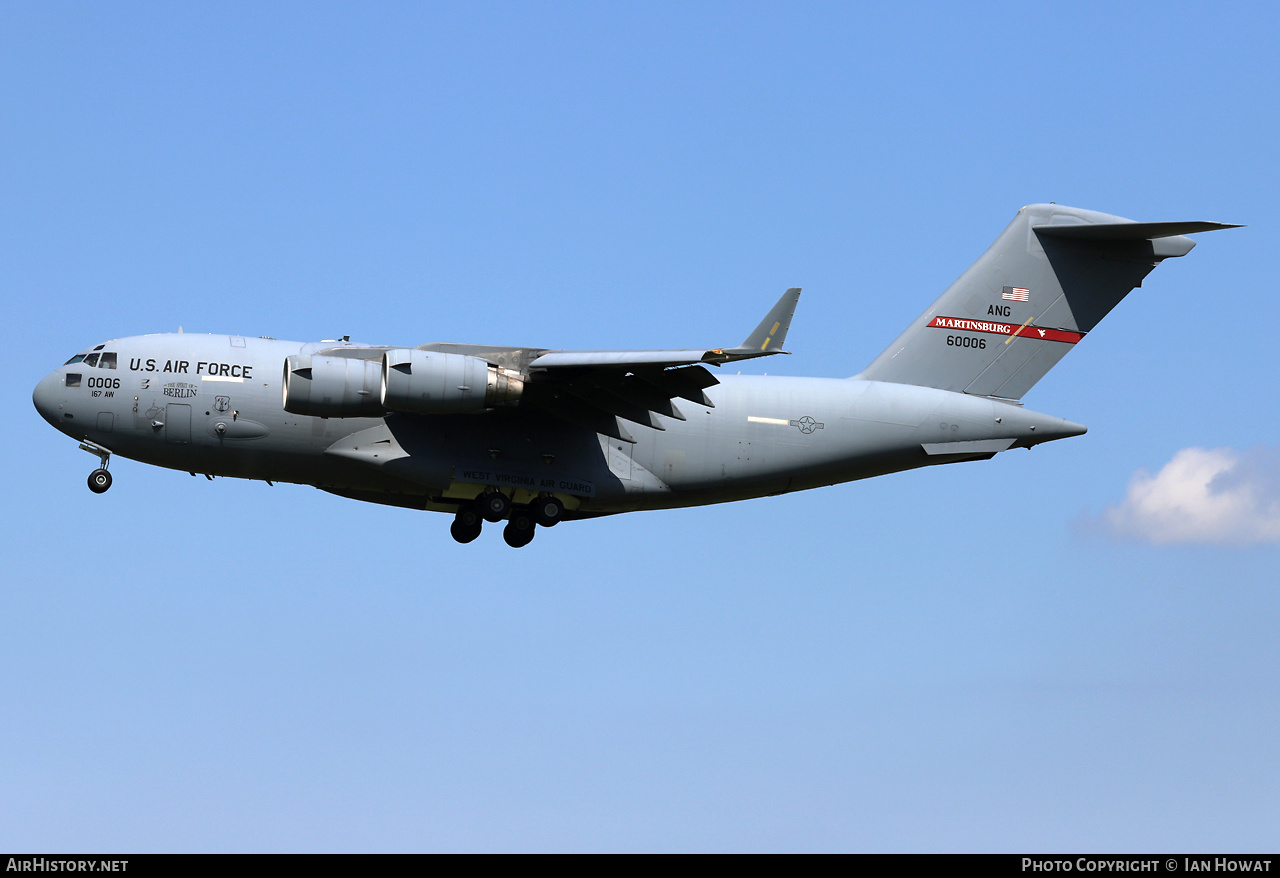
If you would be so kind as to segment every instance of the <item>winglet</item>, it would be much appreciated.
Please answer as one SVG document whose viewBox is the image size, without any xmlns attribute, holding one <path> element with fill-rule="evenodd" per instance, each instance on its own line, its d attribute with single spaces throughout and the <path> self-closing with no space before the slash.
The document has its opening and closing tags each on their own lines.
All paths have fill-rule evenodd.
<svg viewBox="0 0 1280 878">
<path fill-rule="evenodd" d="M 734 349 L 733 353 L 749 353 L 757 355 L 781 352 L 782 347 L 801 292 L 801 288 L 790 288 L 782 296 L 763 320 L 738 348 Z"/>
</svg>

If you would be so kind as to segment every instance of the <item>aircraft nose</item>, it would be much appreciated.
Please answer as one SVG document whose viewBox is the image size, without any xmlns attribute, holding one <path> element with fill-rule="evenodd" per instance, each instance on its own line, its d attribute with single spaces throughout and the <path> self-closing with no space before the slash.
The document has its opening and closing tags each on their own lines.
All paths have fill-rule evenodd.
<svg viewBox="0 0 1280 878">
<path fill-rule="evenodd" d="M 32 397 L 34 406 L 43 418 L 55 427 L 59 426 L 57 417 L 62 375 L 56 371 L 44 377 L 35 387 Z"/>
</svg>

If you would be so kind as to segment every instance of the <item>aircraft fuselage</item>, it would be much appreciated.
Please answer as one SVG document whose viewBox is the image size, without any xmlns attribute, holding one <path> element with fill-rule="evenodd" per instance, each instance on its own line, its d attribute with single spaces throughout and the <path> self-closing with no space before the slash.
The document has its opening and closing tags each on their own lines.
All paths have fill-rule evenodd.
<svg viewBox="0 0 1280 878">
<path fill-rule="evenodd" d="M 488 489 L 503 491 L 518 505 L 543 493 L 561 498 L 569 518 L 638 510 L 707 504 L 813 488 L 926 465 L 989 457 L 998 451 L 1083 433 L 1083 427 L 1000 401 L 924 387 L 865 380 L 726 375 L 705 393 L 714 406 L 680 402 L 685 420 L 661 416 L 661 429 L 634 427 L 634 443 L 603 435 L 524 406 L 499 406 L 474 414 L 429 415 L 388 412 L 382 417 L 315 417 L 287 412 L 282 403 L 282 364 L 289 355 L 343 347 L 356 354 L 364 348 L 338 342 L 304 343 L 226 335 L 168 334 L 123 338 L 101 346 L 97 363 L 70 362 L 42 380 L 33 394 L 37 409 L 51 424 L 68 435 L 114 455 L 197 474 L 308 484 L 358 499 L 449 512 Z"/>
</svg>

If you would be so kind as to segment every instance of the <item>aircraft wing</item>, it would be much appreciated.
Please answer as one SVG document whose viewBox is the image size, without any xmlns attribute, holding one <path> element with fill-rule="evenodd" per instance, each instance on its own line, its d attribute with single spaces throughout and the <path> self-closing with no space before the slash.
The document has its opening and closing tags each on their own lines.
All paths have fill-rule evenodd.
<svg viewBox="0 0 1280 878">
<path fill-rule="evenodd" d="M 789 288 L 743 343 L 735 347 L 680 350 L 595 351 L 541 351 L 527 363 L 529 377 L 521 404 L 537 406 L 560 418 L 627 442 L 635 442 L 622 421 L 664 431 L 659 415 L 686 420 L 674 400 L 683 399 L 712 408 L 712 402 L 703 391 L 719 381 L 704 367 L 788 352 L 782 349 L 801 289 Z"/>
<path fill-rule="evenodd" d="M 662 367 L 687 365 L 708 362 L 704 358 L 715 354 L 710 350 L 638 350 L 634 351 L 549 351 L 535 358 L 530 364 L 530 368 L 541 369 L 585 368 Z"/>
<path fill-rule="evenodd" d="M 698 364 L 719 364 L 788 352 L 781 350 L 800 294 L 800 287 L 787 290 L 771 310 L 741 345 L 729 348 L 678 350 L 596 351 L 548 351 L 535 358 L 529 365 L 530 369 L 595 368 L 612 369 L 636 367 L 640 368 L 671 367 Z"/>
</svg>

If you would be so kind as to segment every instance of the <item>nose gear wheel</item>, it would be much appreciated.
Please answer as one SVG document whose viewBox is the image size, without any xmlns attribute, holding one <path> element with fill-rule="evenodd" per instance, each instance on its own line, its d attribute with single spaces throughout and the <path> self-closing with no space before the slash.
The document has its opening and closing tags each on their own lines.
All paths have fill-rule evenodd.
<svg viewBox="0 0 1280 878">
<path fill-rule="evenodd" d="M 106 492 L 111 486 L 112 482 L 112 478 L 107 469 L 100 468 L 93 471 L 88 478 L 88 486 L 91 491 L 98 494 Z"/>
</svg>

